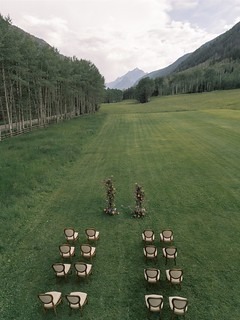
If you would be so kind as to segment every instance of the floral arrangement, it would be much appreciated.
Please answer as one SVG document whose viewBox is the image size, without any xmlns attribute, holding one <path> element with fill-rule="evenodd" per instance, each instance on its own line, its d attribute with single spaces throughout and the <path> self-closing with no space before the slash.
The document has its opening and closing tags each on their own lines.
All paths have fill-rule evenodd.
<svg viewBox="0 0 240 320">
<path fill-rule="evenodd" d="M 133 217 L 138 218 L 144 217 L 146 214 L 146 210 L 143 206 L 145 195 L 143 187 L 136 183 L 135 186 L 135 208 L 133 212 Z"/>
<path fill-rule="evenodd" d="M 114 200 L 115 198 L 116 190 L 113 184 L 112 178 L 107 178 L 109 179 L 105 179 L 104 182 L 106 193 L 106 198 L 107 206 L 104 210 L 104 212 L 110 215 L 114 215 L 119 214 L 115 206 Z"/>
</svg>

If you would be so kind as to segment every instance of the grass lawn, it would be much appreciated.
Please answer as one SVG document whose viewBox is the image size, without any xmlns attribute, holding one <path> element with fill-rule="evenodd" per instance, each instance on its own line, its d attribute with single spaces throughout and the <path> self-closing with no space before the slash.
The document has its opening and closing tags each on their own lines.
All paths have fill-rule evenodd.
<svg viewBox="0 0 240 320">
<path fill-rule="evenodd" d="M 85 320 L 146 320 L 147 312 L 144 301 L 144 294 L 157 293 L 164 295 L 164 308 L 161 319 L 171 319 L 168 303 L 168 296 L 178 295 L 189 298 L 188 320 L 235 320 L 239 318 L 240 275 L 239 270 L 240 261 L 239 246 L 240 220 L 240 89 L 205 94 L 183 95 L 155 98 L 148 104 L 140 105 L 131 100 L 116 104 L 103 105 L 99 113 L 54 125 L 48 128 L 0 142 L 0 214 L 1 222 L 0 259 L 0 318 L 5 320 L 56 319 L 52 310 L 44 314 L 37 293 L 55 290 L 66 294 L 72 291 L 88 292 L 89 302 L 82 312 Z M 82 260 L 80 256 L 80 243 L 86 242 L 84 231 L 86 227 L 96 227 L 100 232 L 100 239 L 96 246 L 96 256 L 93 261 L 93 274 L 88 282 L 78 281 L 73 273 L 66 281 L 61 279 L 57 281 L 51 267 L 52 263 L 61 261 L 58 246 L 65 242 L 63 228 L 73 226 L 80 234 L 73 262 Z M 165 228 L 173 228 L 176 245 L 178 250 L 177 265 L 185 270 L 182 290 L 170 287 L 165 281 L 165 269 L 174 265 L 170 262 L 166 267 L 161 252 L 162 245 L 159 240 L 159 232 Z M 144 261 L 141 234 L 145 228 L 152 228 L 156 234 L 156 244 L 159 252 L 157 264 Z M 121 214 L 109 217 L 102 212 L 105 206 L 105 193 L 102 181 L 112 175 L 117 190 L 116 205 Z M 145 188 L 147 216 L 143 219 L 132 219 L 131 210 L 134 206 L 134 188 L 136 181 Z M 147 266 L 158 267 L 161 271 L 161 282 L 159 287 L 147 290 L 142 270 Z M 74 310 L 71 316 L 65 299 L 57 309 L 59 319 L 80 319 L 80 313 Z M 151 314 L 150 319 L 158 319 L 158 314 Z"/>
</svg>

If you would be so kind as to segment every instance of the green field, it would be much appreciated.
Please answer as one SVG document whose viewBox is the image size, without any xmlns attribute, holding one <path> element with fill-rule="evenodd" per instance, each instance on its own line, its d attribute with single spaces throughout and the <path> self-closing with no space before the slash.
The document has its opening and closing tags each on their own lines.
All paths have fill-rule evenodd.
<svg viewBox="0 0 240 320">
<path fill-rule="evenodd" d="M 139 320 L 148 318 L 143 296 L 147 293 L 158 293 L 164 295 L 164 308 L 161 319 L 171 319 L 168 303 L 168 296 L 179 295 L 189 299 L 189 308 L 186 318 L 193 320 L 239 320 L 240 272 L 239 236 L 240 232 L 240 89 L 202 94 L 183 95 L 155 98 L 148 104 L 140 105 L 132 101 L 115 104 L 103 105 L 97 114 L 83 117 L 0 142 L 0 216 L 1 220 L 0 265 L 0 318 L 5 320 L 56 319 L 52 310 L 44 314 L 37 293 L 55 290 L 61 291 L 64 295 L 72 291 L 88 292 L 89 302 L 82 312 L 85 320 Z M 100 239 L 97 245 L 97 254 L 93 261 L 93 274 L 88 282 L 78 281 L 73 273 L 65 282 L 62 278 L 57 282 L 51 267 L 52 263 L 61 261 L 58 246 L 65 242 L 63 228 L 73 226 L 80 234 L 73 262 L 81 260 L 79 245 L 85 242 L 84 228 L 95 226 L 100 232 Z M 162 257 L 159 233 L 163 228 L 172 228 L 175 236 L 174 243 L 178 249 L 177 266 L 185 270 L 182 290 L 170 287 L 165 279 L 165 262 Z M 159 252 L 157 264 L 144 261 L 141 234 L 144 228 L 152 228 L 156 234 L 156 242 Z M 105 193 L 102 181 L 112 175 L 117 190 L 116 205 L 121 214 L 109 217 L 102 212 L 105 205 Z M 131 210 L 134 206 L 134 188 L 136 181 L 145 187 L 147 216 L 143 219 L 132 219 Z M 161 282 L 159 287 L 147 290 L 142 270 L 147 266 L 157 266 L 161 271 Z M 59 319 L 80 319 L 80 313 L 74 310 L 71 316 L 65 299 L 57 309 Z M 157 314 L 152 314 L 149 319 L 158 319 Z M 174 266 L 171 262 L 166 267 Z"/>
</svg>

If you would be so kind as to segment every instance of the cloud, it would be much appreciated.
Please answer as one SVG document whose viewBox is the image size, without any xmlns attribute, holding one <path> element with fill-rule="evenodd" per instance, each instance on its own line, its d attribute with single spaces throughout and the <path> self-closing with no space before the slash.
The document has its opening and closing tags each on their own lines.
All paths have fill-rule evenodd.
<svg viewBox="0 0 240 320">
<path fill-rule="evenodd" d="M 79 46 L 75 48 L 79 55 L 84 57 L 88 56 L 97 66 L 97 56 L 101 56 L 101 65 L 104 60 L 104 66 L 109 66 L 103 71 L 107 81 L 110 81 L 130 70 L 138 67 L 148 72 L 162 68 L 173 62 L 181 56 L 196 49 L 205 42 L 214 38 L 217 34 L 210 34 L 197 27 L 194 27 L 189 23 L 177 21 L 171 21 L 167 19 L 162 23 L 156 24 L 156 21 L 149 24 L 148 28 L 140 29 L 128 27 L 128 32 L 124 31 L 121 32 L 119 29 L 107 30 L 102 27 L 98 29 L 97 38 L 93 36 L 97 31 L 88 30 L 89 37 L 87 38 L 78 34 L 77 36 Z"/>
<path fill-rule="evenodd" d="M 92 61 L 104 76 L 107 82 L 114 80 L 128 71 L 138 67 L 148 72 L 165 67 L 186 53 L 193 51 L 206 42 L 212 39 L 233 25 L 240 16 L 240 5 L 239 0 L 232 0 L 228 2 L 217 0 L 108 0 L 50 0 L 46 1 L 34 0 L 30 1 L 24 0 L 9 0 L 1 4 L 2 15 L 10 14 L 13 19 L 13 23 L 35 36 L 43 39 L 56 48 L 64 55 L 77 57 Z"/>
<path fill-rule="evenodd" d="M 198 0 L 180 0 L 182 1 L 176 0 L 169 0 L 170 2 L 171 7 L 178 10 L 183 10 L 196 8 L 198 6 L 199 2 Z"/>
<path fill-rule="evenodd" d="M 28 15 L 24 15 L 22 19 L 22 23 L 25 28 L 23 29 L 27 30 L 31 29 L 31 33 L 34 35 L 38 36 L 38 35 L 50 44 L 55 47 L 58 48 L 62 46 L 64 42 L 64 39 L 70 31 L 67 25 L 67 21 L 61 18 L 57 17 L 53 17 L 49 19 L 43 18 L 39 18 L 35 16 Z M 38 31 L 41 30 L 40 32 Z"/>
<path fill-rule="evenodd" d="M 193 25 L 197 26 L 210 33 L 214 33 L 221 34 L 229 28 L 225 26 L 233 26 L 237 21 L 240 15 L 240 4 L 239 0 L 224 1 L 218 0 L 200 0 L 195 2 L 195 7 L 187 6 L 182 8 L 173 5 L 170 14 L 172 19 L 183 21 L 188 21 Z M 178 1 L 176 0 L 169 0 L 172 1 Z"/>
</svg>

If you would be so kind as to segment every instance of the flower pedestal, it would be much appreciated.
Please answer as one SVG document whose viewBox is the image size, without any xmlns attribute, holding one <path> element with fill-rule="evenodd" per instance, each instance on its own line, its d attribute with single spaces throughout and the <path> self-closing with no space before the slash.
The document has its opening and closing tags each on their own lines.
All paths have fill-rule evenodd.
<svg viewBox="0 0 240 320">
<path fill-rule="evenodd" d="M 114 188 L 112 180 L 113 179 L 109 178 L 105 180 L 104 179 L 104 183 L 106 191 L 106 198 L 107 206 L 104 210 L 104 212 L 110 215 L 114 215 L 119 214 L 119 213 L 116 208 L 114 203 L 116 191 L 115 186 Z"/>
<path fill-rule="evenodd" d="M 135 208 L 133 213 L 133 217 L 137 218 L 141 218 L 145 216 L 146 214 L 146 210 L 143 206 L 144 201 L 145 199 L 145 195 L 143 187 L 139 185 L 136 182 L 135 189 Z"/>
</svg>

